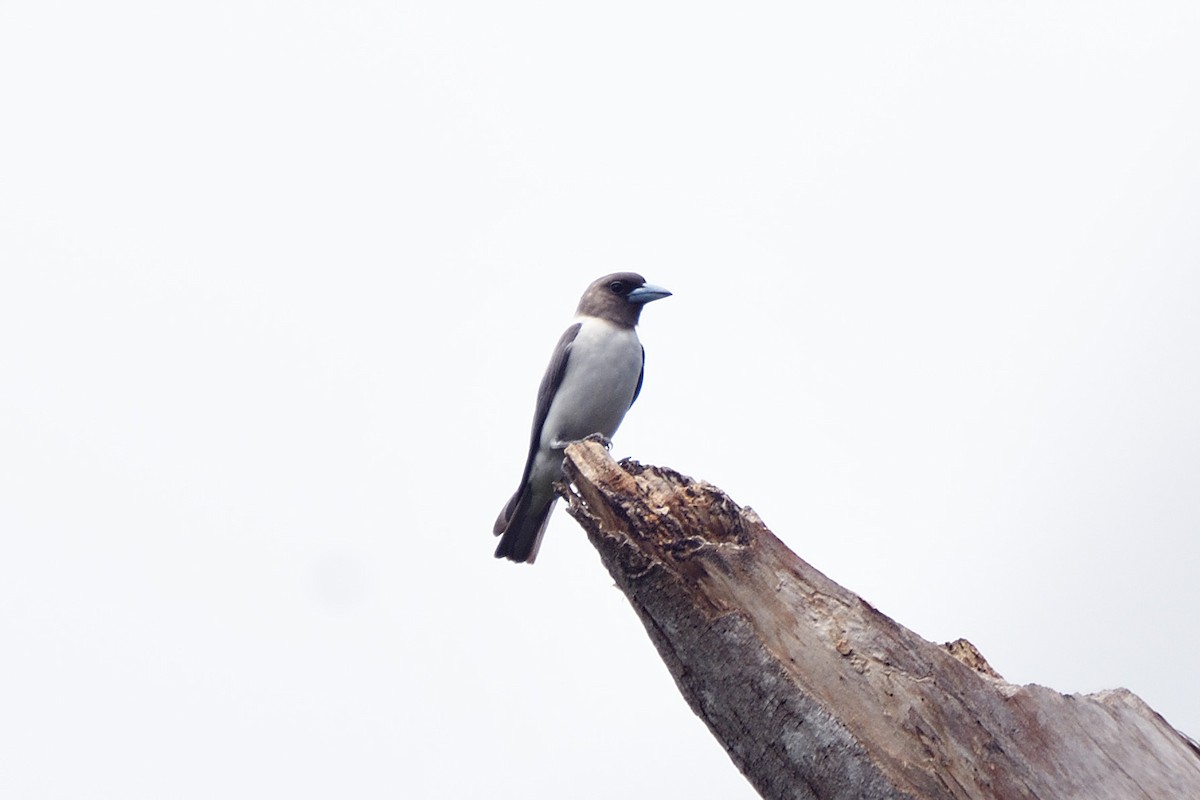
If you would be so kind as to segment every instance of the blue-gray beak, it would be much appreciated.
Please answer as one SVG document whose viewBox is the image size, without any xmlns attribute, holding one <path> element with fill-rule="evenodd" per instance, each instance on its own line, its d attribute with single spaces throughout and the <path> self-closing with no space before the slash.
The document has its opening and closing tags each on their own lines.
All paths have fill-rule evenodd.
<svg viewBox="0 0 1200 800">
<path fill-rule="evenodd" d="M 627 302 L 642 304 L 670 296 L 671 292 L 661 287 L 650 284 L 645 284 L 632 290 L 627 296 Z"/>
</svg>

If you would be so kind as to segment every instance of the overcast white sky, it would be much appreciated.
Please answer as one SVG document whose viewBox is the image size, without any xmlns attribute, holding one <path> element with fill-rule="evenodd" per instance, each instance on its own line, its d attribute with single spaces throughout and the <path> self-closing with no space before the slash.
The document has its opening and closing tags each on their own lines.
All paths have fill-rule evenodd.
<svg viewBox="0 0 1200 800">
<path fill-rule="evenodd" d="M 615 452 L 710 480 L 752 507 L 803 557 L 927 639 L 970 638 L 1006 678 L 1078 693 L 1125 685 L 1185 732 L 1200 736 L 1200 160 L 1200 5 L 1184 3 L 917 3 L 838 4 L 315 2 L 98 3 L 7 0 L 0 7 L 0 604 L 0 796 L 15 798 L 754 797 L 683 699 L 580 531 L 559 509 L 535 568 L 494 561 L 491 522 L 519 478 L 537 379 L 584 286 L 606 271 L 633 269 L 676 292 L 642 315 L 648 362 L 644 392 L 616 438 Z"/>
</svg>

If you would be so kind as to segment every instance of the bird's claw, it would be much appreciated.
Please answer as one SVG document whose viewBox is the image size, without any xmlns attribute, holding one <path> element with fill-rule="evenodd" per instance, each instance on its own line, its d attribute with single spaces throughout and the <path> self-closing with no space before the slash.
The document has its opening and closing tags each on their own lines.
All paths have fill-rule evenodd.
<svg viewBox="0 0 1200 800">
<path fill-rule="evenodd" d="M 612 450 L 612 441 L 607 437 L 600 433 L 593 433 L 586 437 L 585 437 L 583 441 L 593 441 L 602 444 L 606 450 Z"/>
</svg>

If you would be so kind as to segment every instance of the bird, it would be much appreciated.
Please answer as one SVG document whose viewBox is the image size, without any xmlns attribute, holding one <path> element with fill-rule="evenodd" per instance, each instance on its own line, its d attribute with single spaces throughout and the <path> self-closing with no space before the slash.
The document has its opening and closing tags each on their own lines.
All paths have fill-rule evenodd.
<svg viewBox="0 0 1200 800">
<path fill-rule="evenodd" d="M 618 272 L 593 280 L 581 297 L 573 322 L 557 342 L 538 390 L 528 454 L 518 488 L 498 516 L 492 532 L 501 537 L 494 556 L 517 562 L 534 563 L 557 497 L 552 484 L 561 477 L 565 445 L 597 433 L 609 441 L 641 391 L 644 369 L 644 351 L 635 329 L 645 304 L 672 295 L 670 291 L 647 282 L 641 275 L 631 272 Z"/>
</svg>

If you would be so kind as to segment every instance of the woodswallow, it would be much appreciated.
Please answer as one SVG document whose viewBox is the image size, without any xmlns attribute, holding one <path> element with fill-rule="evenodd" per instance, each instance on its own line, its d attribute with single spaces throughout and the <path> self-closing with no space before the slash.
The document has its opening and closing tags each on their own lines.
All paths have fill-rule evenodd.
<svg viewBox="0 0 1200 800">
<path fill-rule="evenodd" d="M 624 272 L 607 275 L 593 282 L 582 295 L 573 324 L 564 332 L 554 351 L 538 391 L 529 450 L 519 487 L 497 518 L 493 533 L 501 537 L 494 556 L 533 564 L 556 499 L 552 483 L 561 477 L 565 445 L 597 433 L 610 440 L 641 390 L 645 352 L 634 330 L 644 304 L 671 295 L 667 290 L 647 283 L 639 274 Z"/>
</svg>

